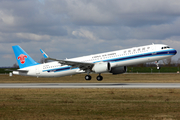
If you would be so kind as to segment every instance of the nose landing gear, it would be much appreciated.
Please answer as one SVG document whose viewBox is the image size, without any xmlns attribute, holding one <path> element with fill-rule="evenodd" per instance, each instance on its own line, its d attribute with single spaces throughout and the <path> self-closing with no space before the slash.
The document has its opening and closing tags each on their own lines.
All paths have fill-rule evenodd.
<svg viewBox="0 0 180 120">
<path fill-rule="evenodd" d="M 157 70 L 160 70 L 161 67 L 159 67 L 158 61 L 155 61 L 157 68 Z"/>
</svg>

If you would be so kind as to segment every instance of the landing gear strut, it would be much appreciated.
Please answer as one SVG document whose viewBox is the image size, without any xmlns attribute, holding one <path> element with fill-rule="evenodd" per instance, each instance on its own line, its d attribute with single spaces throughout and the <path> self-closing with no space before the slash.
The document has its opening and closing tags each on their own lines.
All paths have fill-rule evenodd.
<svg viewBox="0 0 180 120">
<path fill-rule="evenodd" d="M 160 69 L 158 62 L 159 61 L 155 61 L 157 68 L 157 70 L 161 70 Z"/>
<path fill-rule="evenodd" d="M 90 71 L 90 69 L 88 69 L 87 72 L 88 75 L 85 76 L 86 81 L 87 80 L 91 80 L 92 77 L 89 75 Z"/>
</svg>

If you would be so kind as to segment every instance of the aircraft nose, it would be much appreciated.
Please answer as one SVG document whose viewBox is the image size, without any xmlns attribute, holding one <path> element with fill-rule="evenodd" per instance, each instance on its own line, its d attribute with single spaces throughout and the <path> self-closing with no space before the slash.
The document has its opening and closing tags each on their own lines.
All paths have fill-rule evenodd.
<svg viewBox="0 0 180 120">
<path fill-rule="evenodd" d="M 174 49 L 174 55 L 177 54 L 177 50 Z"/>
</svg>

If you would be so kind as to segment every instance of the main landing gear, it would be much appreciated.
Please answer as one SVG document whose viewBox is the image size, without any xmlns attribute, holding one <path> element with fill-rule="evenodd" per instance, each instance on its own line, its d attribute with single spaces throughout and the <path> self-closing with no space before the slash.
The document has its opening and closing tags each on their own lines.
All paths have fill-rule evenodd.
<svg viewBox="0 0 180 120">
<path fill-rule="evenodd" d="M 95 78 L 99 81 L 102 81 L 103 79 L 103 78 L 100 74 Z"/>
<path fill-rule="evenodd" d="M 87 80 L 91 80 L 91 76 L 90 75 L 86 75 L 85 78 Z"/>
<path fill-rule="evenodd" d="M 161 67 L 159 67 L 158 61 L 155 61 L 157 68 L 157 70 L 160 70 Z"/>
<path fill-rule="evenodd" d="M 102 81 L 103 79 L 103 78 L 100 73 L 96 78 L 98 81 Z M 91 80 L 92 77 L 90 75 L 86 75 L 85 78 L 87 80 Z"/>
</svg>

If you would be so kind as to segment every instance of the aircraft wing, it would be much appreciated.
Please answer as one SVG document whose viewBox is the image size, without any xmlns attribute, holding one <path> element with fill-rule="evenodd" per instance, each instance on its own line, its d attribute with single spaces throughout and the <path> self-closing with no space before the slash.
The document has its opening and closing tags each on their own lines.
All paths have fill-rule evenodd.
<svg viewBox="0 0 180 120">
<path fill-rule="evenodd" d="M 66 60 L 62 60 L 51 58 L 47 58 L 45 59 L 57 61 L 61 64 L 64 65 L 68 65 L 73 67 L 70 68 L 74 68 L 78 67 L 82 70 L 85 70 L 89 68 L 93 67 L 94 63 L 82 62 L 76 61 Z"/>
<path fill-rule="evenodd" d="M 73 66 L 70 68 L 74 68 L 78 67 L 82 70 L 86 70 L 93 67 L 94 65 L 94 63 L 85 62 L 73 61 L 69 60 L 65 59 L 67 60 L 63 60 L 52 58 L 50 58 L 41 48 L 40 50 L 43 55 L 45 59 L 49 60 L 58 61 L 60 64 L 65 65 Z"/>
</svg>

